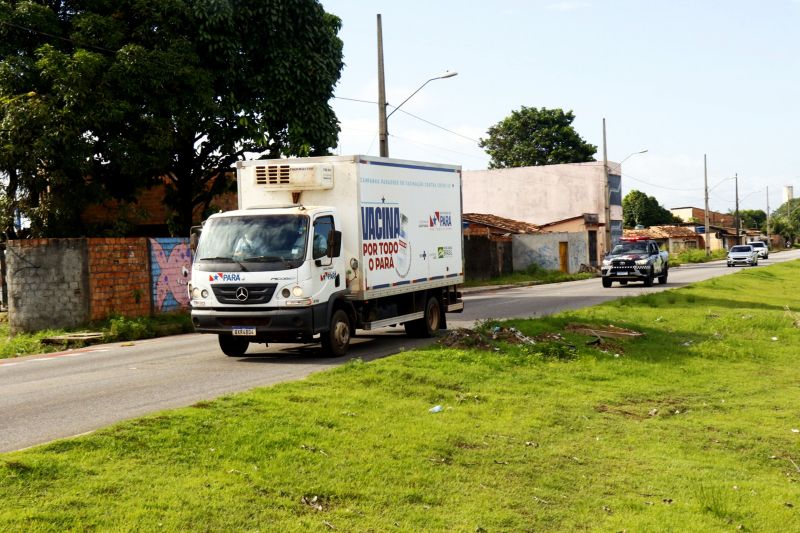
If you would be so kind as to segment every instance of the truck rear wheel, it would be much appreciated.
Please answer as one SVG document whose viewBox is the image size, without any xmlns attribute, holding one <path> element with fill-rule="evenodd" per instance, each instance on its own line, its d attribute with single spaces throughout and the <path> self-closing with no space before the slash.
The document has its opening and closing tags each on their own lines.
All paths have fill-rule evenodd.
<svg viewBox="0 0 800 533">
<path fill-rule="evenodd" d="M 321 342 L 323 350 L 332 356 L 337 357 L 345 355 L 348 349 L 351 336 L 351 326 L 346 311 L 339 309 L 332 314 L 329 330 L 321 334 Z"/>
<path fill-rule="evenodd" d="M 423 338 L 429 338 L 434 336 L 441 327 L 443 318 L 441 307 L 439 301 L 436 297 L 431 296 L 427 301 L 425 306 L 423 318 L 405 323 L 405 330 L 407 334 L 412 337 Z"/>
<path fill-rule="evenodd" d="M 249 346 L 249 341 L 243 338 L 220 334 L 218 338 L 220 348 L 224 354 L 230 357 L 242 357 L 246 352 Z"/>
</svg>

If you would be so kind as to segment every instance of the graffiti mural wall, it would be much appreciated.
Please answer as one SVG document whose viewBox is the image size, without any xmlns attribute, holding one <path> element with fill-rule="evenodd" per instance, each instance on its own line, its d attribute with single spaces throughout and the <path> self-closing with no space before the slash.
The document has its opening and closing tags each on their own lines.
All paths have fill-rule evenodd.
<svg viewBox="0 0 800 533">
<path fill-rule="evenodd" d="M 188 238 L 157 238 L 150 240 L 152 283 L 152 297 L 154 312 L 159 313 L 189 308 L 189 301 L 187 288 L 191 272 L 191 255 Z"/>
</svg>

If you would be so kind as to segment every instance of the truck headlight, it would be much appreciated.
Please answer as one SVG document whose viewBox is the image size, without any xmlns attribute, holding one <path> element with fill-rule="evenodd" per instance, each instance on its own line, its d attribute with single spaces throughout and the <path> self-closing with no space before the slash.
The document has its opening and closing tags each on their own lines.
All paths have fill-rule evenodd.
<svg viewBox="0 0 800 533">
<path fill-rule="evenodd" d="M 644 266 L 648 264 L 648 260 L 646 259 L 639 259 L 641 260 L 636 260 L 635 264 L 640 266 Z"/>
<path fill-rule="evenodd" d="M 209 294 L 208 290 L 206 289 L 201 289 L 197 287 L 193 287 L 191 291 L 191 295 L 193 299 L 204 299 L 208 298 Z"/>
<path fill-rule="evenodd" d="M 603 259 L 602 262 L 602 266 L 611 266 L 611 261 L 607 259 Z"/>
<path fill-rule="evenodd" d="M 292 288 L 292 295 L 298 298 L 303 296 L 303 290 L 300 286 L 296 286 Z"/>
</svg>

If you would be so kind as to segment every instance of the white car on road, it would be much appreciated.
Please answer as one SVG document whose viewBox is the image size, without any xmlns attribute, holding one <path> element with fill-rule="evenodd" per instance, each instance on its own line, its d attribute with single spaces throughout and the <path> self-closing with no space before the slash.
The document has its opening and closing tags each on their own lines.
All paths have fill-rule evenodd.
<svg viewBox="0 0 800 533">
<path fill-rule="evenodd" d="M 749 244 L 744 245 L 736 245 L 731 247 L 727 255 L 727 266 L 730 267 L 737 265 L 756 266 L 758 263 L 758 252 Z"/>
<path fill-rule="evenodd" d="M 769 253 L 769 249 L 765 242 L 759 241 L 754 241 L 747 244 L 751 245 L 755 249 L 758 254 L 759 258 L 768 259 Z"/>
</svg>

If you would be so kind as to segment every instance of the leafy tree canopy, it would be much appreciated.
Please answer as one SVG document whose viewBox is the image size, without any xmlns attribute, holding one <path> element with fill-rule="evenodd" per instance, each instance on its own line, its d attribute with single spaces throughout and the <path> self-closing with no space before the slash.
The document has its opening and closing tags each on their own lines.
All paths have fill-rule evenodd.
<svg viewBox="0 0 800 533">
<path fill-rule="evenodd" d="M 130 198 L 138 188 L 165 179 L 168 185 L 166 202 L 175 214 L 173 230 L 186 234 L 191 223 L 193 210 L 205 208 L 227 183 L 214 178 L 245 157 L 324 155 L 337 142 L 338 122 L 328 103 L 343 66 L 339 18 L 326 13 L 316 0 L 63 0 L 0 0 L 0 139 L 0 173 L 6 196 L 0 206 L 6 229 L 14 212 L 30 220 L 33 234 L 50 236 L 80 234 L 79 212 L 87 202 L 111 198 Z"/>
<path fill-rule="evenodd" d="M 511 115 L 488 129 L 488 138 L 480 140 L 480 145 L 491 158 L 489 168 L 504 168 L 594 161 L 594 155 L 597 151 L 597 147 L 584 141 L 571 125 L 575 118 L 571 110 L 565 113 L 562 109 L 530 108 L 523 106 L 517 111 L 512 111 Z"/>
<path fill-rule="evenodd" d="M 763 229 L 767 218 L 766 212 L 760 210 L 739 210 L 739 215 L 741 222 L 741 227 L 744 229 Z"/>
<path fill-rule="evenodd" d="M 680 222 L 670 211 L 660 205 L 656 198 L 637 190 L 631 190 L 623 199 L 622 203 L 623 211 L 623 224 L 627 227 L 633 227 L 640 225 L 647 227 L 655 225 L 665 225 Z"/>
</svg>

